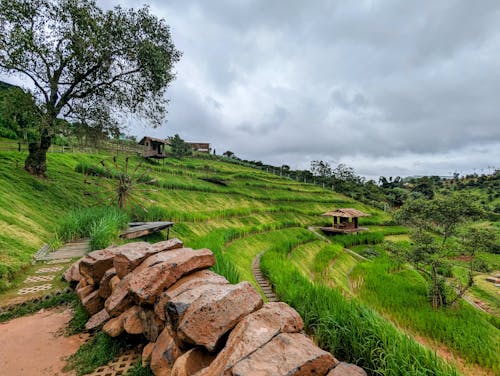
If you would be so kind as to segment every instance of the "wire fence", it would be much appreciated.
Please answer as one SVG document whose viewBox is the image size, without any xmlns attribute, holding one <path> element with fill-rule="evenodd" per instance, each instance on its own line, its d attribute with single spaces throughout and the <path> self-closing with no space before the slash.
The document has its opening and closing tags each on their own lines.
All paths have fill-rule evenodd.
<svg viewBox="0 0 500 376">
<path fill-rule="evenodd" d="M 52 153 L 90 153 L 94 154 L 105 153 L 136 155 L 142 153 L 142 147 L 138 145 L 135 146 L 118 142 L 107 141 L 94 145 L 83 144 L 75 145 L 52 145 L 47 152 Z M 28 143 L 12 140 L 0 140 L 0 151 L 19 152 L 28 152 Z"/>
</svg>

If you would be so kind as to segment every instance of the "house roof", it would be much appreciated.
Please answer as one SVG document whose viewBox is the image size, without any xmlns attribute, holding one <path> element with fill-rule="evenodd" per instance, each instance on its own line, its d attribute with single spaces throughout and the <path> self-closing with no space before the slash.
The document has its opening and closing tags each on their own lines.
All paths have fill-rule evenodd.
<svg viewBox="0 0 500 376">
<path fill-rule="evenodd" d="M 159 143 L 164 144 L 168 143 L 167 142 L 167 140 L 155 138 L 147 136 L 144 136 L 139 142 L 140 145 L 144 145 L 144 144 L 146 140 L 150 140 L 150 141 Z"/>
<path fill-rule="evenodd" d="M 350 208 L 340 208 L 322 214 L 323 216 L 342 217 L 347 218 L 364 217 L 371 216 L 368 214 L 363 212 L 356 209 Z"/>
</svg>

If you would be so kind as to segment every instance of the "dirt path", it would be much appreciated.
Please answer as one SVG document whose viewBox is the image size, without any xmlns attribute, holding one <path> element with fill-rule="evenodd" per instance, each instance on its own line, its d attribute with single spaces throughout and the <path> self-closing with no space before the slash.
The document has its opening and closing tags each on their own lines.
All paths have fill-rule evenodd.
<svg viewBox="0 0 500 376">
<path fill-rule="evenodd" d="M 60 375 L 69 376 L 73 373 L 63 373 L 62 369 L 65 364 L 65 358 L 74 353 L 84 341 L 77 335 L 65 338 L 63 332 L 72 315 L 71 309 L 60 309 L 46 311 L 42 310 L 36 314 L 15 319 L 5 323 L 0 323 L 0 374 L 5 375 L 34 376 L 39 375 L 55 376 Z"/>
</svg>

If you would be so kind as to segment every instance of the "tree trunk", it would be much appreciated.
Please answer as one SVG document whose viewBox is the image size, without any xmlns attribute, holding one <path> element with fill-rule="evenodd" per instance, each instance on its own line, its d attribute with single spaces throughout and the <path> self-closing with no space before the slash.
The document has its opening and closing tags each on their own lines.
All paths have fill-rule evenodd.
<svg viewBox="0 0 500 376">
<path fill-rule="evenodd" d="M 46 171 L 47 170 L 46 163 L 46 154 L 51 145 L 51 138 L 47 132 L 42 132 L 42 134 L 39 142 L 35 142 L 29 143 L 29 152 L 28 156 L 25 161 L 24 169 L 31 174 L 40 177 L 45 177 Z"/>
</svg>

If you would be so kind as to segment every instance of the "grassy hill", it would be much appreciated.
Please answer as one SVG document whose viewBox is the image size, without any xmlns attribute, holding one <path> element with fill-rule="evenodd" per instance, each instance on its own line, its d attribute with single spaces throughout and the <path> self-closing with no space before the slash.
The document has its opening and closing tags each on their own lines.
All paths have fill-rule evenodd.
<svg viewBox="0 0 500 376">
<path fill-rule="evenodd" d="M 500 368 L 497 356 L 500 342 L 497 320 L 465 304 L 453 308 L 434 311 L 427 309 L 425 282 L 408 266 L 398 269 L 382 250 L 374 253 L 360 249 L 371 261 L 343 250 L 344 246 L 355 247 L 362 242 L 379 242 L 385 238 L 404 237 L 406 229 L 392 225 L 388 214 L 331 191 L 279 177 L 226 160 L 219 160 L 207 156 L 202 158 L 168 159 L 157 165 L 143 165 L 147 169 L 132 191 L 134 199 L 129 203 L 126 214 L 132 220 L 171 220 L 175 222 L 172 234 L 182 239 L 187 246 L 195 248 L 207 247 L 213 250 L 218 260 L 217 270 L 233 281 L 248 280 L 257 285 L 251 272 L 252 260 L 260 253 L 264 253 L 262 266 L 281 298 L 296 308 L 304 317 L 308 330 L 315 332 L 319 343 L 342 359 L 360 364 L 372 374 L 452 375 L 458 373 L 454 367 L 446 364 L 439 356 L 421 346 L 406 332 L 448 351 L 478 373 L 498 372 Z M 29 264 L 34 253 L 45 242 L 56 244 L 69 237 L 70 231 L 60 231 L 70 218 L 78 218 L 81 209 L 100 205 L 113 197 L 120 168 L 104 169 L 98 163 L 104 158 L 111 165 L 111 156 L 83 154 L 48 154 L 48 179 L 42 180 L 31 177 L 22 170 L 25 154 L 12 152 L 0 152 L 0 288 L 6 289 L 15 284 L 15 277 Z M 370 217 L 360 219 L 362 224 L 372 228 L 368 234 L 338 239 L 331 245 L 308 230 L 308 226 L 325 224 L 325 219 L 319 214 L 336 207 L 352 207 L 370 213 Z M 97 237 L 91 225 L 85 225 L 81 232 Z M 136 167 L 140 159 L 132 159 L 131 168 Z M 92 173 L 91 178 L 82 172 Z M 392 322 L 405 331 L 400 331 Z"/>
</svg>

